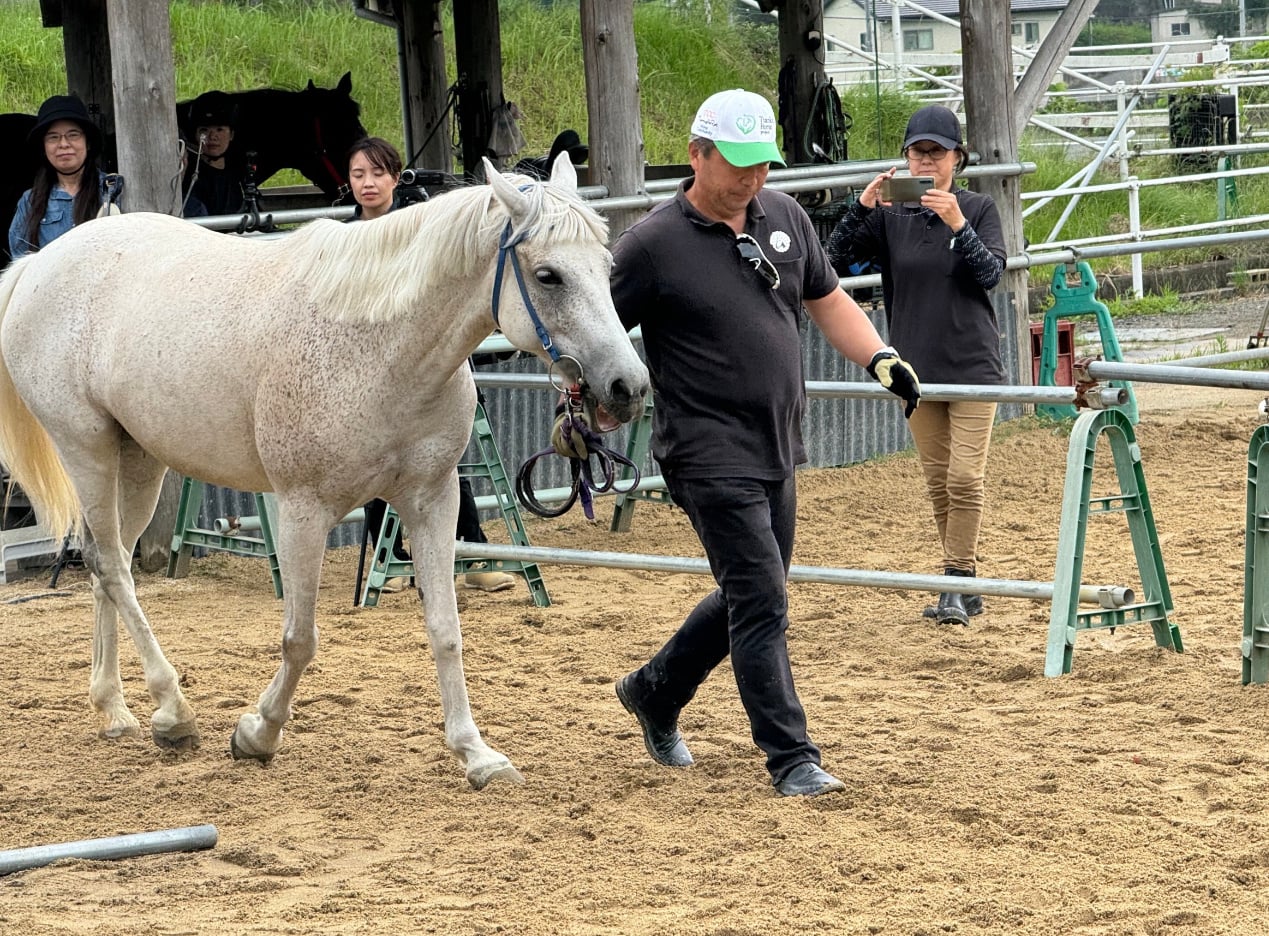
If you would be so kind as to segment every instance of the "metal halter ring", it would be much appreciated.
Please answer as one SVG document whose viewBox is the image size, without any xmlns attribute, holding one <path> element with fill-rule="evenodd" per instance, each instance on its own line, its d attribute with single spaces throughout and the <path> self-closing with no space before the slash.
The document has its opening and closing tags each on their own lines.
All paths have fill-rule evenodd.
<svg viewBox="0 0 1269 936">
<path fill-rule="evenodd" d="M 584 381 L 584 373 L 581 363 L 575 358 L 569 355 L 561 355 L 558 359 L 552 360 L 548 366 L 548 377 L 552 387 L 562 393 L 567 393 L 574 384 L 581 385 Z M 576 366 L 578 374 L 576 381 L 569 381 L 561 382 L 561 378 L 557 378 L 557 365 L 566 360 L 570 361 Z"/>
</svg>

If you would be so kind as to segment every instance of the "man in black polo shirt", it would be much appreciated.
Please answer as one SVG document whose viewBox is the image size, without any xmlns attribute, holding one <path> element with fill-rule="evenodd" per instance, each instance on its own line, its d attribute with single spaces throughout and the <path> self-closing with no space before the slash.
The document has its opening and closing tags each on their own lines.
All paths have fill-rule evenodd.
<svg viewBox="0 0 1269 936">
<path fill-rule="evenodd" d="M 820 768 L 820 752 L 808 737 L 805 714 L 794 689 L 788 655 L 786 578 L 793 546 L 796 511 L 795 466 L 805 461 L 800 427 L 805 405 L 798 319 L 803 306 L 832 345 L 907 402 L 906 415 L 916 407 L 921 393 L 916 375 L 881 339 L 861 309 L 845 294 L 805 212 L 788 195 L 763 188 L 770 163 L 784 164 L 775 141 L 775 118 L 767 100 L 737 88 L 710 96 L 697 111 L 688 148 L 694 177 L 684 181 L 673 200 L 661 204 L 617 239 L 611 285 L 616 309 L 627 328 L 640 324 L 655 396 L 654 451 L 674 501 L 685 510 L 704 547 L 719 587 L 703 599 L 653 660 L 616 683 L 620 703 L 639 719 L 647 751 L 660 764 L 685 767 L 694 761 L 677 729 L 678 715 L 711 671 L 729 655 L 755 743 L 764 751 L 775 788 L 781 795 L 813 795 L 844 789 L 844 784 Z"/>
</svg>

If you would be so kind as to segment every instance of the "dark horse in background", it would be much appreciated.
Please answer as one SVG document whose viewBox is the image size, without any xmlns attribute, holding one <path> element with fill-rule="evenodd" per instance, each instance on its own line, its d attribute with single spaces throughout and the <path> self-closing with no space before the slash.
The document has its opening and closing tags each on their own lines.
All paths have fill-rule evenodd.
<svg viewBox="0 0 1269 936">
<path fill-rule="evenodd" d="M 334 88 L 317 88 L 311 80 L 304 90 L 260 89 L 229 94 L 236 111 L 235 136 L 227 157 L 244 164 L 248 152 L 254 153 L 255 180 L 259 184 L 286 167 L 300 172 L 335 203 L 347 192 L 347 153 L 352 144 L 367 133 L 360 121 L 360 105 L 351 97 L 352 75 L 346 72 Z M 26 138 L 36 119 L 27 114 L 0 114 L 0 269 L 9 262 L 7 233 L 21 194 L 32 185 L 40 156 L 39 148 L 26 146 Z M 196 131 L 189 124 L 190 107 L 198 98 L 177 104 L 178 129 L 185 140 L 194 140 Z M 106 140 L 106 165 L 113 166 L 113 140 Z"/>
<path fill-rule="evenodd" d="M 17 113 L 0 114 L 0 223 L 4 224 L 0 232 L 0 270 L 11 260 L 8 250 L 8 231 L 19 200 L 23 192 L 32 186 L 41 155 L 35 148 L 27 146 L 27 136 L 36 123 L 36 116 Z"/>
</svg>

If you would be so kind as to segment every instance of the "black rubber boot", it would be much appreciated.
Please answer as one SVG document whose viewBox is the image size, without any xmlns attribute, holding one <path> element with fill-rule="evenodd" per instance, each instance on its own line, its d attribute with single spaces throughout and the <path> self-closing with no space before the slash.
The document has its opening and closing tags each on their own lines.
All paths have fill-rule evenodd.
<svg viewBox="0 0 1269 936">
<path fill-rule="evenodd" d="M 979 595 L 962 595 L 967 614 L 971 617 L 981 615 L 984 611 L 984 607 L 983 596 Z M 933 619 L 937 617 L 937 607 L 933 604 L 924 607 L 922 613 L 922 617 Z"/>
<path fill-rule="evenodd" d="M 940 593 L 935 615 L 936 621 L 941 624 L 954 624 L 969 625 L 969 613 L 966 606 L 965 597 L 959 593 Z M 973 577 L 974 573 L 968 571 L 948 568 L 943 574 L 960 577 Z"/>
</svg>

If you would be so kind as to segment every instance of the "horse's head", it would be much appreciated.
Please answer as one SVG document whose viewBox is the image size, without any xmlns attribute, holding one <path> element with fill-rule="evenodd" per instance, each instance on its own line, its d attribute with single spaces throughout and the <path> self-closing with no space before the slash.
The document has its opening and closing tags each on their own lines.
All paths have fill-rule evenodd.
<svg viewBox="0 0 1269 936">
<path fill-rule="evenodd" d="M 330 197 L 334 198 L 346 192 L 348 184 L 347 173 L 347 154 L 354 143 L 368 134 L 359 120 L 360 106 L 351 96 L 352 84 L 351 73 L 347 71 L 333 89 L 317 88 L 311 78 L 300 96 L 303 112 L 308 116 L 312 147 L 310 153 L 299 170 Z"/>
<path fill-rule="evenodd" d="M 495 198 L 509 215 L 501 240 L 498 261 L 502 276 L 495 297 L 495 320 L 506 338 L 518 347 L 542 357 L 563 382 L 580 386 L 591 423 L 604 428 L 604 413 L 623 423 L 642 414 L 644 398 L 649 388 L 649 377 L 614 309 L 609 288 L 611 256 L 606 246 L 606 226 L 601 217 L 577 196 L 577 176 L 565 152 L 555 161 L 549 181 L 509 180 L 485 160 L 485 172 Z"/>
</svg>

